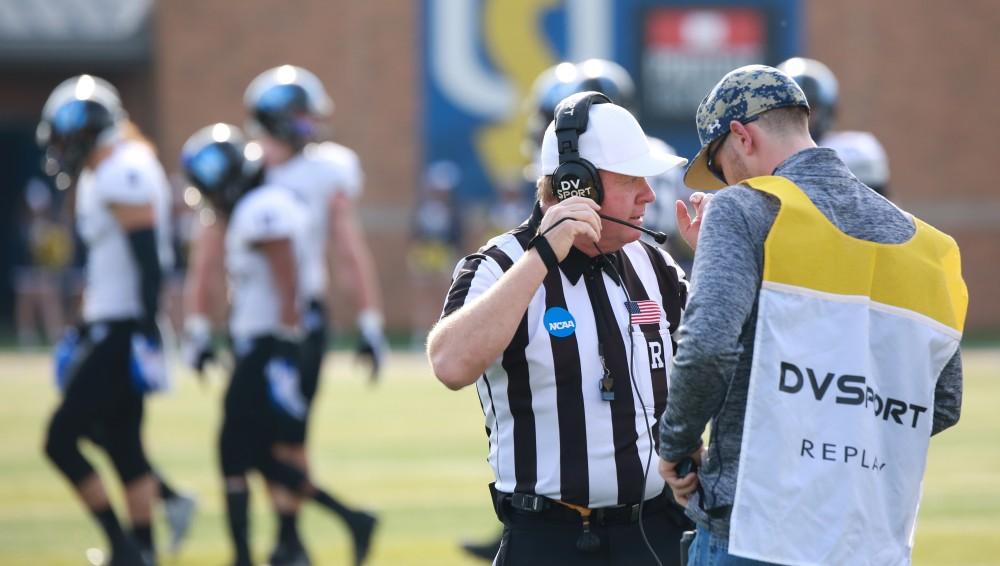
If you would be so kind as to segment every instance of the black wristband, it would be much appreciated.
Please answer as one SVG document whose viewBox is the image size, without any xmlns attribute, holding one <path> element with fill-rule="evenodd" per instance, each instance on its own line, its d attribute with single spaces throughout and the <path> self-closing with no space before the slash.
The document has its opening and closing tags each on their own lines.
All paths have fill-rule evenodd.
<svg viewBox="0 0 1000 566">
<path fill-rule="evenodd" d="M 550 270 L 557 267 L 559 262 L 551 246 L 544 235 L 538 234 L 528 242 L 528 250 L 533 248 L 537 250 L 547 269 Z"/>
<path fill-rule="evenodd" d="M 146 227 L 127 232 L 128 242 L 133 258 L 136 263 L 139 279 L 139 286 L 140 298 L 143 310 L 142 314 L 146 319 L 155 320 L 157 315 L 163 276 L 158 254 L 158 247 L 154 227 Z"/>
</svg>

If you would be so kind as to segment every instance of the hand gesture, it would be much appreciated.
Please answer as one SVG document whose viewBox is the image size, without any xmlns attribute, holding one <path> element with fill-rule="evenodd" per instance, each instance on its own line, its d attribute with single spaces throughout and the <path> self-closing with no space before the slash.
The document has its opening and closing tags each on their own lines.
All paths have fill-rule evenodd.
<svg viewBox="0 0 1000 566">
<path fill-rule="evenodd" d="M 582 235 L 596 243 L 600 240 L 601 230 L 601 221 L 597 212 L 601 207 L 591 199 L 577 196 L 567 199 L 548 208 L 540 224 L 539 233 L 545 237 L 559 261 L 563 260 L 569 252 L 577 236 Z"/>
<path fill-rule="evenodd" d="M 712 195 L 701 192 L 696 192 L 688 198 L 694 208 L 695 212 L 693 219 L 689 214 L 686 204 L 681 200 L 675 201 L 675 209 L 677 220 L 678 231 L 682 237 L 688 244 L 692 250 L 696 249 L 697 242 L 705 209 L 712 197 Z"/>
</svg>

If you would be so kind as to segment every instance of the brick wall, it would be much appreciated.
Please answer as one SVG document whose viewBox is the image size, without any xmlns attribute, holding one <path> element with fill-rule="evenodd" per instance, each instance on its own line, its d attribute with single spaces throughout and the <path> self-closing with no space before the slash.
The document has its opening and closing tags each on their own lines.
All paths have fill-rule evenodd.
<svg viewBox="0 0 1000 566">
<path fill-rule="evenodd" d="M 892 195 L 901 206 L 954 236 L 962 249 L 965 278 L 970 292 L 969 328 L 997 327 L 1000 323 L 1000 187 L 991 174 L 991 160 L 996 158 L 996 137 L 992 127 L 1000 123 L 1000 105 L 995 102 L 1000 87 L 1000 76 L 994 63 L 1000 55 L 1000 44 L 996 40 L 996 30 L 1000 28 L 1000 14 L 994 1 L 978 0 L 957 3 L 938 0 L 916 3 L 901 0 L 840 0 L 836 2 L 812 0 L 805 3 L 805 53 L 827 63 L 839 78 L 841 89 L 840 128 L 872 130 L 882 142 L 890 158 Z"/>
<path fill-rule="evenodd" d="M 243 0 L 236 11 L 233 3 L 221 1 L 172 0 L 158 3 L 157 23 L 158 37 L 155 72 L 159 90 L 159 140 L 167 169 L 174 169 L 181 144 L 195 129 L 217 120 L 243 124 L 242 92 L 256 74 L 268 68 L 287 63 L 302 66 L 316 73 L 326 86 L 336 106 L 330 123 L 335 140 L 359 152 L 366 175 L 365 194 L 361 201 L 362 218 L 381 273 L 390 324 L 406 325 L 408 311 L 404 256 L 417 166 L 418 72 L 417 2 L 357 2 L 318 0 Z M 334 308 L 345 316 L 337 318 L 350 324 L 349 301 L 338 301 Z"/>
<path fill-rule="evenodd" d="M 337 106 L 332 121 L 336 139 L 360 152 L 368 179 L 361 215 L 379 264 L 391 323 L 405 325 L 408 299 L 407 279 L 400 276 L 418 158 L 419 81 L 419 2 L 383 2 L 243 0 L 236 11 L 230 1 L 171 0 L 158 3 L 155 75 L 157 137 L 167 169 L 174 169 L 180 144 L 196 128 L 218 119 L 243 123 L 242 92 L 259 71 L 286 62 L 311 68 L 325 82 Z M 971 297 L 970 328 L 1000 327 L 1000 299 L 996 298 L 1000 268 L 1000 189 L 988 173 L 996 145 L 990 125 L 1000 124 L 1000 107 L 995 100 L 1000 80 L 992 62 L 1000 58 L 1000 44 L 995 40 L 1000 14 L 990 0 L 912 2 L 904 0 L 806 0 L 805 5 L 805 54 L 825 61 L 839 77 L 842 90 L 840 128 L 873 130 L 890 154 L 893 196 L 902 206 L 955 236 L 963 250 Z"/>
</svg>

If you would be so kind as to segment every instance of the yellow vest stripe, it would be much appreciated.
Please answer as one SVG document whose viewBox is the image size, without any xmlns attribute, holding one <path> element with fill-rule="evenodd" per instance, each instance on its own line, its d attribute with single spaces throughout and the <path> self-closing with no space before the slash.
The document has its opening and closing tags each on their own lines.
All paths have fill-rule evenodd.
<svg viewBox="0 0 1000 566">
<path fill-rule="evenodd" d="M 914 217 L 916 232 L 909 241 L 897 244 L 885 244 L 865 241 L 845 234 L 832 224 L 796 185 L 784 177 L 768 176 L 746 180 L 744 184 L 779 198 L 781 206 L 765 244 L 763 280 L 840 295 L 856 295 L 868 297 L 873 301 L 921 314 L 959 332 L 964 328 L 969 293 L 961 276 L 959 248 L 952 238 Z"/>
</svg>

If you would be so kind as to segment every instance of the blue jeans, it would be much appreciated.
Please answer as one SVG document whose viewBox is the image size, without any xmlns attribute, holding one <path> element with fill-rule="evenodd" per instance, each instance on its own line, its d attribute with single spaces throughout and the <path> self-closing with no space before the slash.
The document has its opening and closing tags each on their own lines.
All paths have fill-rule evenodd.
<svg viewBox="0 0 1000 566">
<path fill-rule="evenodd" d="M 755 560 L 735 556 L 728 554 L 728 539 L 723 538 L 713 535 L 702 526 L 698 526 L 696 536 L 689 550 L 688 557 L 688 566 L 767 566 L 772 564 Z"/>
</svg>

